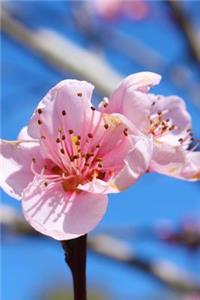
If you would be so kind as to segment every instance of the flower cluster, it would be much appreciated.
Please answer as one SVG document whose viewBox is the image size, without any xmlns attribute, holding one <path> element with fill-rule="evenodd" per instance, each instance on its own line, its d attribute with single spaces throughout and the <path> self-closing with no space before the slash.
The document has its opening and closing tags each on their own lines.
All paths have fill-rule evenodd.
<svg viewBox="0 0 200 300">
<path fill-rule="evenodd" d="M 183 101 L 176 96 L 164 97 L 148 93 L 149 88 L 159 83 L 161 77 L 155 73 L 143 72 L 128 76 L 122 81 L 109 98 L 104 99 L 100 104 L 98 109 L 93 106 L 91 102 L 93 87 L 90 83 L 84 81 L 70 80 L 63 80 L 50 90 L 38 105 L 27 127 L 23 128 L 16 141 L 1 140 L 1 161 L 2 167 L 1 186 L 8 194 L 17 199 L 21 199 L 24 215 L 28 222 L 37 230 L 58 240 L 65 240 L 75 238 L 88 232 L 96 226 L 104 215 L 107 205 L 107 194 L 119 192 L 129 187 L 144 173 L 153 171 L 187 180 L 200 180 L 200 152 L 196 151 L 197 143 L 189 150 L 190 145 L 194 141 L 191 128 L 191 120 Z"/>
<path fill-rule="evenodd" d="M 137 21 L 144 19 L 147 17 L 150 11 L 150 4 L 145 1 L 139 0 L 130 1 L 116 0 L 93 0 L 90 4 L 90 10 L 94 9 L 97 15 L 98 15 L 110 21 L 112 21 L 124 16 L 127 17 L 132 20 Z"/>
</svg>

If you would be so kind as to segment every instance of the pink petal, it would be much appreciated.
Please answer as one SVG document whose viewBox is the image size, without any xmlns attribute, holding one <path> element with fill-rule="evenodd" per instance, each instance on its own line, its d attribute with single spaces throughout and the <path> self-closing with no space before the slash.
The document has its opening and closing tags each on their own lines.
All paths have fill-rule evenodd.
<svg viewBox="0 0 200 300">
<path fill-rule="evenodd" d="M 119 143 L 113 146 L 113 148 L 111 148 L 109 152 L 105 153 L 105 154 L 103 157 L 103 165 L 105 168 L 109 168 L 115 170 L 120 170 L 124 165 L 124 161 L 127 155 L 132 148 L 132 142 L 131 138 L 127 137 Z"/>
<path fill-rule="evenodd" d="M 100 221 L 105 213 L 107 206 L 107 199 L 106 195 L 88 193 L 83 191 L 78 192 L 64 192 L 60 184 L 52 184 L 44 189 L 43 183 L 39 183 L 36 179 L 35 182 L 29 185 L 27 189 L 24 190 L 22 204 L 25 217 L 27 220 L 36 230 L 57 240 L 63 240 L 72 239 L 87 233 L 93 229 Z"/>
<path fill-rule="evenodd" d="M 120 154 L 118 161 L 123 161 L 124 156 L 126 151 L 129 151 L 131 146 L 123 132 L 125 128 L 128 130 L 128 134 L 132 133 L 137 134 L 139 134 L 139 131 L 135 127 L 126 117 L 121 114 L 117 113 L 112 113 L 114 114 L 105 114 L 105 124 L 106 122 L 109 126 L 109 127 L 106 132 L 106 136 L 101 144 L 101 147 L 98 154 L 99 155 L 104 158 L 104 161 L 107 165 L 107 162 L 111 161 L 113 159 L 110 159 L 110 154 L 115 155 L 113 156 L 118 155 L 119 152 L 121 152 L 121 156 Z M 115 154 L 113 153 L 116 152 Z"/>
<path fill-rule="evenodd" d="M 116 187 L 117 189 L 121 191 L 127 188 L 131 185 L 143 175 L 147 170 L 149 166 L 152 155 L 153 147 L 152 140 L 144 136 L 134 136 L 132 137 L 133 141 L 134 146 L 135 145 L 131 151 L 128 154 L 125 160 L 125 165 L 123 169 L 114 177 L 112 181 L 112 185 Z"/>
<path fill-rule="evenodd" d="M 74 131 L 79 130 L 84 118 L 84 114 L 91 106 L 91 99 L 94 86 L 86 81 L 70 80 L 63 80 L 51 89 L 49 91 L 40 102 L 31 119 L 31 121 L 28 127 L 28 131 L 29 135 L 35 138 L 41 138 L 40 127 L 38 124 L 38 119 L 44 122 L 50 134 L 57 134 L 58 128 L 63 128 L 63 119 L 71 126 Z M 67 116 L 65 117 L 61 115 L 64 110 Z M 38 109 L 42 109 L 42 114 L 38 114 Z M 78 118 L 74 117 L 78 115 Z"/>
<path fill-rule="evenodd" d="M 165 144 L 158 143 L 154 145 L 154 151 L 153 156 L 150 167 L 150 170 L 169 176 L 170 176 L 191 181 L 195 181 L 200 180 L 200 152 L 194 152 L 185 150 L 180 147 L 173 147 L 169 145 Z"/>
<path fill-rule="evenodd" d="M 122 2 L 121 0 L 94 0 L 96 1 L 92 1 L 93 6 L 94 4 L 95 9 L 99 15 L 109 19 L 115 18 L 118 14 L 120 10 Z M 91 3 L 90 4 L 91 6 Z"/>
<path fill-rule="evenodd" d="M 28 130 L 27 126 L 26 126 L 22 128 L 18 135 L 17 139 L 20 140 L 27 140 L 25 141 L 29 140 L 33 140 L 34 139 L 29 136 L 31 135 L 29 135 L 27 130 Z"/>
<path fill-rule="evenodd" d="M 61 147 L 56 141 L 64 135 L 71 145 L 71 137 L 68 131 L 73 130 L 75 135 L 81 135 L 85 125 L 89 123 L 92 115 L 91 104 L 91 100 L 92 92 L 94 87 L 90 84 L 84 81 L 70 80 L 62 81 L 49 91 L 39 104 L 33 115 L 30 123 L 28 127 L 28 133 L 33 137 L 40 138 L 40 141 L 43 157 L 48 158 L 56 163 L 59 167 L 63 168 L 63 162 L 60 157 Z"/>
<path fill-rule="evenodd" d="M 83 185 L 79 185 L 78 188 L 78 189 L 89 192 L 89 193 L 100 194 L 116 193 L 120 192 L 116 186 L 112 184 L 112 181 L 105 182 L 105 181 L 95 178 L 92 181 L 87 183 Z"/>
<path fill-rule="evenodd" d="M 1 173 L 0 184 L 3 190 L 11 196 L 17 199 L 21 199 L 21 194 L 24 189 L 33 179 L 34 175 L 31 170 L 30 167 L 33 158 L 37 159 L 37 165 L 41 163 L 41 157 L 39 152 L 39 148 L 38 144 L 34 142 L 10 141 L 1 140 L 0 147 L 1 145 L 0 155 L 2 172 Z"/>
<path fill-rule="evenodd" d="M 146 93 L 148 92 L 150 88 L 158 84 L 159 84 L 160 80 L 161 80 L 161 76 L 158 74 L 150 72 L 139 72 L 128 76 L 120 82 L 117 88 L 114 92 L 115 93 L 117 92 L 121 94 L 123 92 L 122 89 L 125 89 L 123 90 L 130 88 Z"/>
<path fill-rule="evenodd" d="M 150 111 L 152 101 L 151 100 L 147 93 L 150 87 L 154 86 L 160 82 L 161 76 L 157 74 L 149 72 L 140 72 L 142 73 L 137 73 L 129 76 L 124 79 L 118 86 L 111 95 L 108 106 L 105 109 L 102 104 L 100 106 L 103 111 L 110 113 L 119 113 L 123 114 L 131 121 L 132 121 L 135 126 L 142 131 L 146 128 L 149 121 L 148 118 Z"/>
<path fill-rule="evenodd" d="M 166 165 L 170 163 L 182 163 L 184 159 L 183 151 L 182 151 L 181 147 L 175 147 L 171 145 L 164 143 L 154 141 L 154 146 L 152 159 L 151 166 L 155 164 L 153 163 L 160 165 Z"/>
<path fill-rule="evenodd" d="M 180 174 L 177 176 L 180 178 L 192 181 L 199 181 L 200 179 L 200 153 L 199 151 L 195 152 L 193 152 L 187 151 L 189 152 L 185 152 L 185 161 L 183 165 Z"/>
</svg>

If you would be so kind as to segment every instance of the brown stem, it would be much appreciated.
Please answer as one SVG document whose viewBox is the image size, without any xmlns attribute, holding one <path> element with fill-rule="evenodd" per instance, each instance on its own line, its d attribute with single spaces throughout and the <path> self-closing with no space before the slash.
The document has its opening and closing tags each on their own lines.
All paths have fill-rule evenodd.
<svg viewBox="0 0 200 300">
<path fill-rule="evenodd" d="M 63 241 L 61 243 L 64 250 L 65 256 L 65 260 L 71 270 L 73 279 L 74 296 L 74 300 L 87 300 L 86 281 L 86 263 L 87 239 L 87 235 L 83 235 L 75 239 Z"/>
</svg>

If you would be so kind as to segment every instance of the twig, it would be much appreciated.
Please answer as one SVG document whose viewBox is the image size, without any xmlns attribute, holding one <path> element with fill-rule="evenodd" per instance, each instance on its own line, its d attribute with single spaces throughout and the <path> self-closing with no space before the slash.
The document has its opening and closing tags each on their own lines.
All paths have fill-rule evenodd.
<svg viewBox="0 0 200 300">
<path fill-rule="evenodd" d="M 67 263 L 71 270 L 73 279 L 74 295 L 74 300 L 87 300 L 86 281 L 86 251 L 87 237 L 88 236 L 84 235 L 74 239 L 70 240 L 61 242 L 64 251 L 65 257 L 65 262 Z"/>
</svg>

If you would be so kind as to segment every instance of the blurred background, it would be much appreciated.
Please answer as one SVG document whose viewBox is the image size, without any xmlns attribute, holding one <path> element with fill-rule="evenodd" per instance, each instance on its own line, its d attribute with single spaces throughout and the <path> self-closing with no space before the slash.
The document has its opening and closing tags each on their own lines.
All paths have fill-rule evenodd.
<svg viewBox="0 0 200 300">
<path fill-rule="evenodd" d="M 50 88 L 59 81 L 65 78 L 86 79 L 96 86 L 93 102 L 97 104 L 104 96 L 108 96 L 119 80 L 129 74 L 146 70 L 160 73 L 163 78 L 161 84 L 152 91 L 166 95 L 176 94 L 184 98 L 193 120 L 193 130 L 196 137 L 200 136 L 200 1 L 131 1 L 109 0 L 74 1 L 25 1 L 2 1 L 1 6 L 1 74 L 2 118 L 1 135 L 3 139 L 14 140 L 20 130 L 28 121 L 37 103 Z M 109 208 L 105 217 L 96 230 L 89 235 L 90 247 L 88 258 L 88 282 L 89 300 L 200 300 L 200 184 L 181 181 L 156 174 L 147 174 L 125 192 L 110 197 Z M 70 273 L 64 262 L 63 252 L 59 243 L 36 234 L 25 224 L 21 212 L 20 203 L 10 198 L 2 191 L 1 218 L 2 229 L 1 266 L 1 300 L 72 300 L 72 285 Z M 114 257 L 117 250 L 118 256 Z"/>
</svg>

